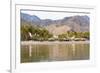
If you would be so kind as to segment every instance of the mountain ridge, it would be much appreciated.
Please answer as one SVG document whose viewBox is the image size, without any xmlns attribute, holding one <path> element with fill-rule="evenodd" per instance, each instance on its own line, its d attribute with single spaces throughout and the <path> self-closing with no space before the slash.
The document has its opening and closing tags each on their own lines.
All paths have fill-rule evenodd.
<svg viewBox="0 0 100 73">
<path fill-rule="evenodd" d="M 37 16 L 35 15 L 31 15 L 23 13 L 21 13 L 21 21 L 28 22 L 29 22 L 33 25 L 38 25 L 42 27 L 46 27 L 47 31 L 48 30 L 50 31 L 52 28 L 50 28 L 49 27 L 50 26 L 51 27 L 50 25 L 54 25 L 52 27 L 55 26 L 53 27 L 55 27 L 54 32 L 57 32 L 58 28 L 59 28 L 59 30 L 63 30 L 67 29 L 65 30 L 67 31 L 71 31 L 82 32 L 89 31 L 89 29 L 90 21 L 89 23 L 90 19 L 87 15 L 81 16 L 78 15 L 74 16 L 66 17 L 66 16 L 62 19 L 53 20 L 51 19 L 41 19 Z M 62 27 L 60 26 L 64 26 L 65 27 Z M 48 28 L 48 29 L 47 29 L 47 26 Z M 60 29 L 60 28 L 60 27 L 62 28 Z M 57 30 L 55 30 L 56 28 Z"/>
</svg>

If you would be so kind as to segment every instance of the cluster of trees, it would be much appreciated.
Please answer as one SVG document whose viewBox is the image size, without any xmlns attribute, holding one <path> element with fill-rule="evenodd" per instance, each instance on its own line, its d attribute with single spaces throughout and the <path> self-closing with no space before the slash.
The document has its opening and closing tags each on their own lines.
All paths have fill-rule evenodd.
<svg viewBox="0 0 100 73">
<path fill-rule="evenodd" d="M 84 38 L 84 40 L 89 40 L 90 39 L 90 35 L 89 37 L 90 33 L 88 32 L 73 32 L 69 31 L 64 34 L 58 35 L 58 38 L 61 40 L 71 40 L 72 37 L 73 41 L 75 39 L 76 40 L 80 40 Z"/>
<path fill-rule="evenodd" d="M 31 25 L 27 24 L 23 24 L 22 26 L 21 24 L 21 40 L 24 41 L 30 40 L 41 41 L 50 40 L 48 41 L 61 40 L 66 40 L 66 41 L 71 39 L 73 36 L 75 40 L 77 37 L 79 41 L 81 39 L 83 38 L 87 40 L 91 39 L 89 37 L 90 33 L 88 32 L 75 32 L 69 31 L 63 34 L 58 35 L 57 38 L 54 38 L 54 35 L 50 33 L 49 32 L 49 31 L 42 27 L 36 26 L 34 26 L 30 24 Z"/>
<path fill-rule="evenodd" d="M 47 39 L 52 37 L 53 35 L 48 32 L 50 31 L 48 31 L 44 28 L 39 27 L 31 25 L 26 25 L 28 24 L 24 25 L 21 25 L 21 39 L 22 41 L 29 40 L 38 40 L 42 41 L 43 40 L 47 40 Z M 31 37 L 30 35 L 31 32 Z"/>
</svg>

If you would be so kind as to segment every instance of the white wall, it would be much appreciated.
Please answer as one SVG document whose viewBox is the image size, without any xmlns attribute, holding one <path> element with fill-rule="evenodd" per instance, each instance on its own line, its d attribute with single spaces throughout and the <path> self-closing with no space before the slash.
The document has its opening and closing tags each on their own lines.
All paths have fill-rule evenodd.
<svg viewBox="0 0 100 73">
<path fill-rule="evenodd" d="M 99 73 L 100 69 L 99 71 L 100 67 L 100 56 L 99 58 L 100 54 L 100 43 L 99 45 L 100 41 L 99 43 L 100 37 L 100 32 L 99 34 L 100 30 L 100 4 L 99 0 L 32 0 L 33 1 L 37 3 L 37 2 L 42 3 L 40 2 L 51 3 L 49 2 L 53 3 L 51 2 L 60 3 L 74 4 L 78 4 L 82 5 L 80 4 L 84 5 L 82 4 L 87 5 L 92 5 L 96 6 L 96 21 L 95 25 L 96 29 L 95 28 L 96 32 L 95 34 L 96 38 L 93 40 L 96 40 L 96 49 L 95 47 L 96 51 L 96 62 L 97 66 L 95 67 L 83 68 L 79 68 L 75 69 L 77 68 L 62 70 L 55 70 L 49 71 L 47 70 L 39 73 L 49 73 L 53 72 L 62 73 Z M 0 50 L 1 48 L 0 53 L 0 73 L 8 73 L 8 71 L 10 66 L 9 62 L 10 64 L 10 1 L 8 0 L 1 0 L 0 3 L 0 34 L 1 32 L 0 37 Z M 30 0 L 26 0 L 29 1 L 30 1 Z"/>
</svg>

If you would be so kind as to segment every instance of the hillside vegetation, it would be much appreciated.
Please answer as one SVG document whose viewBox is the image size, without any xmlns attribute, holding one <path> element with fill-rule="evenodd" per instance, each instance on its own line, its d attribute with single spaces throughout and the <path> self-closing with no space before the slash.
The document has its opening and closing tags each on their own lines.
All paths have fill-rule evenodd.
<svg viewBox="0 0 100 73">
<path fill-rule="evenodd" d="M 89 17 L 87 16 L 76 16 L 66 17 L 62 19 L 58 20 L 54 20 L 48 19 L 42 20 L 38 17 L 37 16 L 33 16 L 26 14 L 21 13 L 21 29 L 20 27 L 21 33 L 21 40 L 24 41 L 32 40 L 37 41 L 56 41 L 54 40 L 63 41 L 69 41 L 73 40 L 77 41 L 84 40 L 88 40 L 90 39 L 89 24 Z"/>
</svg>

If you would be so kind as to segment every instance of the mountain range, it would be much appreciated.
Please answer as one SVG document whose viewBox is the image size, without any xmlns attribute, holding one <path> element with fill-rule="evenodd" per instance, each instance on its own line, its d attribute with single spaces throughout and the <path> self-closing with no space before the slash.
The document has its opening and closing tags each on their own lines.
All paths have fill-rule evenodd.
<svg viewBox="0 0 100 73">
<path fill-rule="evenodd" d="M 38 16 L 34 15 L 30 15 L 25 13 L 21 13 L 21 17 L 19 18 L 21 18 L 21 22 L 31 23 L 33 25 L 37 25 L 43 27 L 44 27 L 50 32 L 54 34 L 62 32 L 61 33 L 67 32 L 65 31 L 69 31 L 84 32 L 89 32 L 90 19 L 89 16 L 85 15 L 81 16 L 78 15 L 74 16 L 66 17 L 67 15 L 62 19 L 53 20 L 51 19 L 40 19 Z"/>
</svg>

